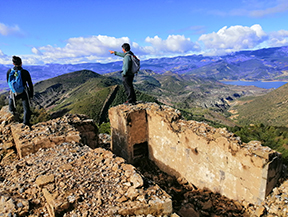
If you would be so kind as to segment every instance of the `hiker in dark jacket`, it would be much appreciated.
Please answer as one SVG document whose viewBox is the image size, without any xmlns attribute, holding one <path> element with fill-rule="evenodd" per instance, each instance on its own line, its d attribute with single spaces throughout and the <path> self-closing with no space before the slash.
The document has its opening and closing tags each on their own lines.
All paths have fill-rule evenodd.
<svg viewBox="0 0 288 217">
<path fill-rule="evenodd" d="M 133 85 L 134 74 L 131 70 L 132 65 L 131 55 L 133 55 L 134 55 L 133 52 L 130 51 L 130 46 L 127 42 L 122 45 L 122 49 L 123 53 L 121 52 L 113 51 L 109 50 L 110 53 L 118 56 L 123 57 L 123 63 L 122 70 L 121 75 L 122 73 L 122 79 L 125 90 L 127 96 L 127 100 L 124 104 L 132 103 L 130 104 L 136 104 L 136 96 Z M 128 54 L 132 54 L 130 55 L 126 55 Z"/>
<path fill-rule="evenodd" d="M 33 86 L 30 74 L 28 71 L 22 68 L 22 61 L 20 57 L 14 56 L 13 55 L 12 60 L 14 66 L 13 68 L 16 72 L 21 69 L 21 76 L 25 89 L 21 94 L 17 95 L 15 95 L 10 89 L 9 107 L 9 111 L 14 115 L 15 115 L 16 107 L 16 100 L 21 98 L 23 107 L 24 113 L 23 122 L 23 126 L 30 126 L 30 119 L 31 115 L 30 104 L 30 99 L 32 99 L 34 93 Z M 12 70 L 13 69 L 9 69 L 7 72 L 7 83 L 9 79 L 9 75 Z"/>
</svg>

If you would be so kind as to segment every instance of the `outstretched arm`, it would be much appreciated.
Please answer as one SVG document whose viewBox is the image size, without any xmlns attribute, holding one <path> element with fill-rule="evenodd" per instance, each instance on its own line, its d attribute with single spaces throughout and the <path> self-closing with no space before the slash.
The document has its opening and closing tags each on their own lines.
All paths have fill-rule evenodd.
<svg viewBox="0 0 288 217">
<path fill-rule="evenodd" d="M 125 55 L 125 53 L 114 51 L 109 50 L 110 53 L 113 54 L 118 55 L 116 56 L 124 57 Z"/>
</svg>

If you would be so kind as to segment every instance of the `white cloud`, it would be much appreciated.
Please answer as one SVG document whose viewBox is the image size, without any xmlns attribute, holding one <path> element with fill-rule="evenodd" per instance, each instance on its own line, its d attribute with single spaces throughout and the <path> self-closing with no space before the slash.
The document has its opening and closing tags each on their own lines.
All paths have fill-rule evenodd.
<svg viewBox="0 0 288 217">
<path fill-rule="evenodd" d="M 272 47 L 285 46 L 287 46 L 288 44 L 288 31 L 286 30 L 280 30 L 276 32 L 272 32 L 269 36 L 268 45 Z"/>
<path fill-rule="evenodd" d="M 84 37 L 72 38 L 68 39 L 66 46 L 62 48 L 56 47 L 54 47 L 50 45 L 38 48 L 37 50 L 42 52 L 45 55 L 55 55 L 59 57 L 75 57 L 91 55 L 98 55 L 105 56 L 109 54 L 108 49 L 112 49 L 115 48 L 119 49 L 124 42 L 129 43 L 130 41 L 128 37 L 116 38 L 107 36 L 100 35 L 96 36 L 93 36 L 85 38 Z"/>
<path fill-rule="evenodd" d="M 29 55 L 21 55 L 25 64 L 34 64 L 57 63 L 64 64 L 73 63 L 98 62 L 106 62 L 117 61 L 117 58 L 109 53 L 110 50 L 122 51 L 120 46 L 124 43 L 130 43 L 132 51 L 143 60 L 149 58 L 168 56 L 184 55 L 194 53 L 194 54 L 201 53 L 205 55 L 224 55 L 228 53 L 248 49 L 257 49 L 269 46 L 281 46 L 288 45 L 288 30 L 281 30 L 277 32 L 269 33 L 265 33 L 259 23 L 250 27 L 237 25 L 229 27 L 225 26 L 218 31 L 203 35 L 199 37 L 198 41 L 193 42 L 189 38 L 182 35 L 170 35 L 165 39 L 160 38 L 159 36 L 149 37 L 145 39 L 147 46 L 142 46 L 135 42 L 133 42 L 127 37 L 116 38 L 102 35 L 87 37 L 68 38 L 66 45 L 62 47 L 49 45 L 40 47 L 33 47 L 31 50 L 33 54 Z M 0 64 L 11 64 L 11 60 L 0 49 Z"/>
<path fill-rule="evenodd" d="M 10 58 L 0 50 L 0 64 L 12 64 L 11 59 L 12 58 Z"/>
<path fill-rule="evenodd" d="M 185 36 L 183 35 L 169 35 L 167 39 L 165 40 L 162 39 L 157 36 L 153 38 L 148 37 L 144 40 L 152 45 L 152 47 L 145 47 L 144 49 L 147 53 L 151 53 L 152 52 L 157 54 L 169 53 L 167 54 L 176 53 L 184 53 L 194 51 L 198 51 L 200 50 L 200 46 L 198 44 L 191 41 L 190 38 L 185 38 Z"/>
<path fill-rule="evenodd" d="M 38 49 L 34 47 L 30 50 L 35 54 L 38 55 L 43 55 L 41 51 Z"/>
<path fill-rule="evenodd" d="M 61 63 L 76 62 L 85 62 L 93 60 L 97 60 L 100 61 L 110 55 L 109 51 L 110 49 L 121 50 L 121 45 L 124 43 L 130 43 L 129 37 L 116 38 L 107 36 L 99 35 L 97 36 L 72 38 L 68 39 L 66 45 L 62 47 L 53 46 L 49 45 L 37 48 L 33 47 L 31 51 L 38 56 L 39 60 L 43 61 L 44 63 L 49 62 L 57 62 L 61 61 Z"/>
<path fill-rule="evenodd" d="M 20 28 L 16 25 L 12 27 L 6 25 L 2 23 L 0 23 L 0 34 L 5 36 L 10 35 L 11 35 L 18 34 L 16 35 L 22 34 Z"/>
<path fill-rule="evenodd" d="M 49 45 L 41 47 L 33 47 L 31 51 L 37 56 L 38 60 L 44 63 L 53 62 L 67 63 L 84 62 L 89 62 L 94 61 L 101 62 L 113 60 L 115 61 L 115 57 L 110 60 L 111 55 L 108 50 L 122 51 L 121 47 L 123 43 L 130 43 L 132 51 L 136 53 L 137 56 L 142 55 L 142 57 L 154 55 L 167 54 L 173 54 L 186 53 L 192 51 L 199 50 L 200 46 L 189 39 L 179 35 L 174 35 L 168 36 L 167 40 L 163 40 L 157 36 L 153 38 L 147 37 L 145 41 L 149 43 L 153 46 L 149 46 L 141 47 L 137 42 L 131 42 L 129 38 L 127 37 L 118 38 L 101 35 L 96 36 L 72 38 L 68 39 L 66 45 L 62 47 L 53 46 Z"/>
<path fill-rule="evenodd" d="M 205 49 L 215 50 L 215 54 L 219 53 L 220 54 L 247 49 L 252 49 L 263 42 L 268 38 L 267 34 L 263 31 L 261 26 L 257 24 L 250 27 L 242 26 L 238 25 L 227 28 L 227 26 L 224 27 L 217 32 L 215 32 L 208 34 L 204 34 L 199 37 L 199 41 L 203 42 L 205 46 Z"/>
</svg>

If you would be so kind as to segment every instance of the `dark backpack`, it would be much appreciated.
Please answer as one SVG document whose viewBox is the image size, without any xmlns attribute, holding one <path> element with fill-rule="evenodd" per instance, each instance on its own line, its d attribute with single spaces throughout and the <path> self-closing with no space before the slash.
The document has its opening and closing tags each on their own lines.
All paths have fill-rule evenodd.
<svg viewBox="0 0 288 217">
<path fill-rule="evenodd" d="M 16 95 L 18 95 L 24 92 L 25 88 L 23 84 L 21 73 L 21 70 L 17 70 L 11 69 L 11 73 L 10 71 L 8 79 L 8 84 L 12 92 Z"/>
<path fill-rule="evenodd" d="M 138 72 L 140 69 L 140 61 L 135 55 L 127 54 L 131 56 L 132 64 L 131 68 L 131 72 L 134 74 L 138 73 Z"/>
</svg>

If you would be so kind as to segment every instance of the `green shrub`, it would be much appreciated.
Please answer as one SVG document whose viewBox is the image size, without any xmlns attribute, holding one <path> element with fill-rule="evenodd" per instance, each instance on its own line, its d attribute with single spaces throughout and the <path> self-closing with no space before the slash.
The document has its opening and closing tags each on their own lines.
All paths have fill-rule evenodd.
<svg viewBox="0 0 288 217">
<path fill-rule="evenodd" d="M 1 95 L 0 98 L 0 110 L 3 106 L 7 105 L 6 95 L 5 97 L 5 95 Z"/>
<path fill-rule="evenodd" d="M 250 141 L 255 140 L 260 141 L 262 145 L 270 147 L 270 148 L 279 152 L 282 154 L 282 158 L 284 163 L 288 165 L 288 133 L 288 128 L 284 127 L 265 126 L 264 124 L 259 124 L 255 125 L 247 125 L 242 127 L 238 127 L 228 128 L 230 131 L 234 133 L 241 138 L 242 142 L 248 143 Z"/>
<path fill-rule="evenodd" d="M 33 109 L 32 107 L 31 112 L 32 112 L 31 117 L 30 123 L 33 124 L 35 124 L 41 122 L 45 122 L 51 119 L 50 115 L 46 111 L 44 108 L 38 109 Z"/>
<path fill-rule="evenodd" d="M 99 133 L 105 133 L 110 135 L 111 134 L 110 123 L 108 122 L 106 123 L 102 123 L 99 127 Z"/>
</svg>

